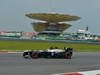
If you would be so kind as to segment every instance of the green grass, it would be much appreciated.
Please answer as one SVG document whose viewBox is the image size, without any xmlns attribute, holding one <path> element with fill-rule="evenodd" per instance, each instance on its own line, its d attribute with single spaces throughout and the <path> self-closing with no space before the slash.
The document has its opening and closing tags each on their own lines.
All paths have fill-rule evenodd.
<svg viewBox="0 0 100 75">
<path fill-rule="evenodd" d="M 63 43 L 58 43 L 44 42 L 33 42 L 29 41 L 31 42 L 27 41 L 0 41 L 0 50 L 7 50 L 14 51 L 18 51 L 23 50 L 21 51 L 29 49 L 28 50 L 30 50 L 30 49 L 35 50 L 39 50 L 39 49 L 43 50 L 44 48 L 44 50 L 49 48 L 51 46 L 55 47 L 59 47 L 59 48 L 63 49 L 63 47 L 71 47 L 76 51 L 100 51 L 100 45 L 92 44 L 77 44 Z"/>
</svg>

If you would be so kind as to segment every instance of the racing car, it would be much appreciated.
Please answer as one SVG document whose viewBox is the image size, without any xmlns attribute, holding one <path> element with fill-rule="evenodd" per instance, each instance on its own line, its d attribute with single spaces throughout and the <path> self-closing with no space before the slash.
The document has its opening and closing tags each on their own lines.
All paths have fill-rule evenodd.
<svg viewBox="0 0 100 75">
<path fill-rule="evenodd" d="M 23 57 L 26 58 L 34 58 L 32 59 L 41 58 L 62 58 L 71 59 L 71 58 L 73 54 L 73 48 L 66 48 L 65 46 L 63 50 L 56 47 L 57 48 L 50 48 L 46 50 L 32 50 L 24 51 L 23 53 Z"/>
</svg>

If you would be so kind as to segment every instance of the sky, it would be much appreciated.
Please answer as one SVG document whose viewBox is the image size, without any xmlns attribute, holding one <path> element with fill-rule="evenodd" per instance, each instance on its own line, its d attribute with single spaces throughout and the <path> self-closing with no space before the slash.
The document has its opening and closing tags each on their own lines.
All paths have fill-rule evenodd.
<svg viewBox="0 0 100 75">
<path fill-rule="evenodd" d="M 75 16 L 80 16 L 81 18 L 81 19 L 77 21 L 73 21 L 67 22 L 65 23 L 72 24 L 72 27 L 71 27 L 65 31 L 68 32 L 77 32 L 78 29 L 84 29 L 88 26 L 89 27 L 89 31 L 93 34 L 97 34 L 100 35 L 100 0 L 0 0 L 0 31 L 18 31 L 33 32 L 34 30 L 32 28 L 31 22 L 32 24 L 32 22 L 36 22 L 36 20 L 29 19 L 29 18 L 25 16 L 25 14 L 34 13 L 48 13 L 53 12 L 58 13 L 67 14 Z"/>
</svg>

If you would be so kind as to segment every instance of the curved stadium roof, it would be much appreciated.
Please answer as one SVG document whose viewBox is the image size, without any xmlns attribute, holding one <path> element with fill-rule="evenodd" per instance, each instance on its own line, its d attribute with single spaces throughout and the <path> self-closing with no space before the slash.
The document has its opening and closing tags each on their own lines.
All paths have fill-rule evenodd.
<svg viewBox="0 0 100 75">
<path fill-rule="evenodd" d="M 33 25 L 33 28 L 34 30 L 38 32 L 44 31 L 47 27 L 47 24 L 49 23 L 36 22 L 31 24 Z M 71 25 L 70 24 L 60 23 L 59 22 L 58 27 L 59 31 L 62 31 L 70 27 Z"/>
<path fill-rule="evenodd" d="M 75 21 L 80 19 L 81 18 L 77 16 L 73 16 L 65 14 L 51 13 L 32 13 L 30 14 L 26 14 L 26 16 L 32 19 L 35 19 L 49 22 L 60 22 L 71 21 Z"/>
</svg>

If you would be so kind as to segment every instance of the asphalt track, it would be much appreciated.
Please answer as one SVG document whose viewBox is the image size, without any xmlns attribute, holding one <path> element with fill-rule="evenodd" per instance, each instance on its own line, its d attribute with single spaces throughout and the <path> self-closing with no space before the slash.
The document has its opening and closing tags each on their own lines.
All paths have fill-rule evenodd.
<svg viewBox="0 0 100 75">
<path fill-rule="evenodd" d="M 57 73 L 75 72 L 80 71 L 95 70 L 100 69 L 100 52 L 74 52 L 73 58 L 71 59 L 25 59 L 23 58 L 21 53 L 0 53 L 0 75 L 49 75 Z"/>
</svg>

